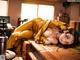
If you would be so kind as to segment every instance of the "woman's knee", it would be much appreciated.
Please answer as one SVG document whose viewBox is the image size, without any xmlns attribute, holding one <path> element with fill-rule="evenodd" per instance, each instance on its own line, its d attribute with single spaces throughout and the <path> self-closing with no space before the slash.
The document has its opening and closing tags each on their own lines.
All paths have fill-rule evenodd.
<svg viewBox="0 0 80 60">
<path fill-rule="evenodd" d="M 22 32 L 13 32 L 12 35 L 15 36 L 20 36 L 20 33 Z"/>
</svg>

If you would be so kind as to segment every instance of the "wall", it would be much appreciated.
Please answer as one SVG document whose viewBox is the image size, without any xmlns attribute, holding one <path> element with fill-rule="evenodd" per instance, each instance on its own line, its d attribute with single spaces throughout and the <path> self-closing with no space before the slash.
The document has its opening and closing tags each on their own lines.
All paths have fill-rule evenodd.
<svg viewBox="0 0 80 60">
<path fill-rule="evenodd" d="M 54 4 L 55 8 L 55 11 L 54 16 L 56 20 L 57 15 L 62 11 L 60 10 L 64 11 L 64 6 L 63 8 L 62 3 L 58 3 L 60 2 Z"/>
<path fill-rule="evenodd" d="M 8 3 L 9 1 L 8 13 L 9 17 L 10 15 L 10 20 L 11 24 L 17 26 L 17 21 L 21 14 L 20 15 L 21 11 L 21 1 L 19 0 L 9 0 Z"/>
<path fill-rule="evenodd" d="M 62 2 L 62 0 L 22 0 L 23 3 L 36 3 L 43 4 L 47 4 L 52 5 L 57 2 Z"/>
<path fill-rule="evenodd" d="M 12 25 L 14 25 L 17 26 L 17 21 L 21 14 L 21 3 L 41 3 L 41 4 L 49 4 L 49 5 L 55 5 L 56 8 L 55 8 L 56 10 L 55 11 L 57 12 L 55 14 L 57 14 L 60 8 L 62 8 L 63 9 L 61 5 L 61 3 L 57 4 L 56 3 L 59 2 L 59 0 L 56 0 L 54 2 L 52 2 L 53 0 L 47 0 L 45 1 L 45 0 L 34 0 L 34 1 L 33 0 L 8 0 L 9 3 L 9 7 L 8 7 L 8 14 L 10 16 L 11 19 L 10 19 L 10 21 Z M 60 6 L 60 8 L 58 9 L 57 7 L 59 7 Z M 56 5 L 55 4 L 56 4 Z M 55 17 L 56 17 L 56 16 Z"/>
<path fill-rule="evenodd" d="M 71 8 L 71 20 L 72 20 L 78 21 L 79 20 L 79 16 L 80 12 L 79 13 L 80 8 L 80 4 L 76 3 L 72 3 Z"/>
<path fill-rule="evenodd" d="M 58 14 L 60 11 L 61 10 L 65 11 L 64 10 L 64 6 L 63 8 L 62 3 L 56 0 L 55 1 L 51 0 L 45 0 L 47 1 L 43 0 L 9 0 L 9 3 L 8 14 L 11 18 L 11 21 L 10 21 L 12 25 L 18 26 L 17 25 L 17 21 L 21 14 L 21 3 L 35 3 L 48 4 L 56 6 L 55 7 L 55 12 L 54 17 L 56 18 Z M 79 13 L 80 5 L 76 3 L 72 3 L 71 5 L 67 10 L 67 11 L 70 15 L 71 16 L 71 20 L 80 20 L 78 19 L 80 12 Z M 53 1 L 53 2 L 52 3 L 52 1 Z"/>
<path fill-rule="evenodd" d="M 80 21 L 80 17 L 79 19 L 80 15 L 80 3 L 70 3 L 72 4 L 68 7 L 66 12 L 70 15 L 71 22 L 72 20 L 75 21 Z M 60 11 L 61 10 L 65 11 L 63 10 L 65 10 L 61 3 L 56 3 L 55 6 L 55 18 Z"/>
</svg>

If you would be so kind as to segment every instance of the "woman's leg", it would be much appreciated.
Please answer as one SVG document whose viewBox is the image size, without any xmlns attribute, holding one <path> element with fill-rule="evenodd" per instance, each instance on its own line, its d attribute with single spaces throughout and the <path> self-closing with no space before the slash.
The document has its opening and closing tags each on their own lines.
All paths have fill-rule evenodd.
<svg viewBox="0 0 80 60">
<path fill-rule="evenodd" d="M 33 36 L 33 32 L 30 30 L 26 30 L 22 32 L 14 32 L 10 37 L 7 42 L 7 49 L 12 48 L 13 48 L 13 45 L 18 42 L 15 40 L 20 40 L 22 38 L 32 38 Z"/>
<path fill-rule="evenodd" d="M 19 35 L 20 37 L 20 32 L 16 32 L 12 34 L 7 41 L 7 49 L 13 48 L 13 46 L 16 42 L 16 40 L 20 39 Z"/>
</svg>

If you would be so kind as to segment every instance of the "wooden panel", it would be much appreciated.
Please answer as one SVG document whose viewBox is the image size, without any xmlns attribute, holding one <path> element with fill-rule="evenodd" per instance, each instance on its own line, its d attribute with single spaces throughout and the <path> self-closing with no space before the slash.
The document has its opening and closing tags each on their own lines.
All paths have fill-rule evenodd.
<svg viewBox="0 0 80 60">
<path fill-rule="evenodd" d="M 38 60 L 34 54 L 32 53 L 34 52 L 28 52 L 28 53 L 31 58 L 31 60 Z"/>
<path fill-rule="evenodd" d="M 10 17 L 10 23 L 15 26 L 17 26 L 17 21 L 21 14 L 21 1 L 19 0 L 9 0 L 8 3 L 9 3 L 8 10 L 8 14 Z"/>
<path fill-rule="evenodd" d="M 43 4 L 47 4 L 50 5 L 48 4 L 52 5 L 57 2 L 63 2 L 63 0 L 22 0 L 22 3 L 34 3 Z"/>
<path fill-rule="evenodd" d="M 31 60 L 28 54 L 28 53 L 30 50 L 30 43 L 28 41 L 24 41 L 22 51 L 23 53 L 22 54 L 23 60 Z"/>
<path fill-rule="evenodd" d="M 77 3 L 72 3 L 71 6 L 71 11 L 70 16 L 71 14 L 71 19 L 75 21 L 79 21 L 79 4 Z"/>
<path fill-rule="evenodd" d="M 29 42 L 25 42 L 26 46 L 28 50 L 28 47 L 30 47 L 30 51 L 26 50 L 28 54 L 28 55 L 24 56 L 24 58 L 28 58 L 30 56 L 30 58 L 28 60 L 80 60 L 80 54 L 78 54 L 78 51 L 76 51 L 75 49 L 72 48 L 67 48 L 66 50 L 65 48 L 60 48 L 61 47 L 55 46 L 55 45 L 43 45 L 43 44 L 37 44 L 37 43 L 35 43 L 35 41 L 29 41 Z M 31 45 L 29 46 L 28 43 Z M 34 49 L 36 50 L 34 51 Z M 42 56 L 43 58 L 41 58 Z M 37 57 L 39 57 L 37 58 Z M 31 46 L 32 46 L 32 47 Z M 24 48 L 25 48 L 25 47 Z M 31 59 L 30 58 L 31 58 Z"/>
<path fill-rule="evenodd" d="M 45 48 L 47 47 L 43 48 L 42 45 L 39 44 L 39 45 L 33 41 L 30 41 L 30 42 L 34 48 L 35 49 L 45 58 L 43 59 L 50 60 L 58 60 L 46 49 Z"/>
</svg>

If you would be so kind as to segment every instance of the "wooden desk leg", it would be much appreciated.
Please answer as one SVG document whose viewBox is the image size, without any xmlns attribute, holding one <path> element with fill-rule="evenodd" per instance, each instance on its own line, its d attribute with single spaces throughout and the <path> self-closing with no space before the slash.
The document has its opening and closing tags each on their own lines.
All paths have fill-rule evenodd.
<svg viewBox="0 0 80 60">
<path fill-rule="evenodd" d="M 23 60 L 31 60 L 28 54 L 28 53 L 30 50 L 30 43 L 28 41 L 24 41 L 23 46 L 23 50 L 22 48 L 23 52 L 22 54 Z"/>
</svg>

